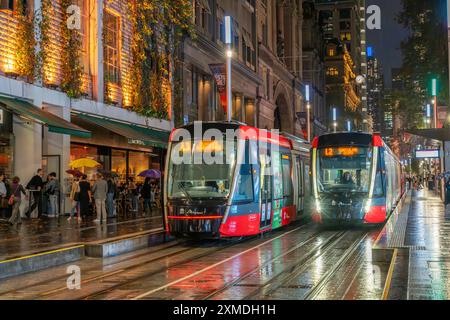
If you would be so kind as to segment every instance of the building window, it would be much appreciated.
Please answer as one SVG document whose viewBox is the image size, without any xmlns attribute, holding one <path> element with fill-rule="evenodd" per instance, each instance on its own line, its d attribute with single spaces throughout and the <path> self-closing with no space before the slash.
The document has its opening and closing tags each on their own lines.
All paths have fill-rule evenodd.
<svg viewBox="0 0 450 320">
<path fill-rule="evenodd" d="M 339 12 L 340 19 L 351 19 L 351 9 L 341 9 Z"/>
<path fill-rule="evenodd" d="M 330 47 L 332 48 L 328 48 L 328 56 L 332 57 L 336 55 L 336 52 L 334 47 Z"/>
<path fill-rule="evenodd" d="M 329 76 L 333 76 L 334 77 L 339 75 L 339 70 L 338 72 L 337 68 L 333 67 L 329 67 L 327 70 L 326 74 Z"/>
<path fill-rule="evenodd" d="M 350 32 L 342 32 L 340 35 L 341 42 L 342 41 L 351 41 L 352 37 Z"/>
<path fill-rule="evenodd" d="M 120 24 L 119 17 L 105 10 L 104 15 L 104 32 L 105 36 L 104 51 L 104 67 L 105 79 L 109 82 L 118 84 L 120 81 L 120 66 L 119 47 L 120 39 L 119 41 Z"/>
<path fill-rule="evenodd" d="M 251 38 L 250 34 L 247 31 L 243 30 L 242 33 L 242 58 L 244 62 L 251 66 L 254 66 L 254 58 L 253 60 L 254 54 L 254 47 Z"/>
<path fill-rule="evenodd" d="M 208 0 L 194 0 L 193 3 L 194 19 L 194 23 L 199 27 L 206 32 L 209 32 L 209 18 L 211 11 Z"/>
<path fill-rule="evenodd" d="M 349 21 L 341 21 L 340 23 L 340 27 L 341 31 L 348 30 L 352 29 L 351 28 L 351 22 Z"/>
</svg>

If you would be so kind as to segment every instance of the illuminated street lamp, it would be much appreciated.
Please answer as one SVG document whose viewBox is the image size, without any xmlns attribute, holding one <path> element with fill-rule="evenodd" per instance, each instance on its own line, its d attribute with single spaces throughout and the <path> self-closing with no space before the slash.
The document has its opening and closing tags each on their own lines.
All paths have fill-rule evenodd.
<svg viewBox="0 0 450 320">
<path fill-rule="evenodd" d="M 226 55 L 226 65 L 227 83 L 226 88 L 227 86 L 227 101 L 228 121 L 231 122 L 232 108 L 232 83 L 231 79 L 232 71 L 232 62 L 233 52 L 231 46 L 232 42 L 231 17 L 226 15 L 224 19 L 225 25 L 225 33 Z"/>
<path fill-rule="evenodd" d="M 434 117 L 433 127 L 436 128 L 437 128 L 437 80 L 438 79 L 434 78 L 432 80 L 432 91 L 434 110 Z"/>
<path fill-rule="evenodd" d="M 425 120 L 428 128 L 429 126 L 430 128 L 431 122 L 431 105 L 429 104 L 427 104 L 426 109 L 426 120 Z"/>
<path fill-rule="evenodd" d="M 305 96 L 307 111 L 307 138 L 309 143 L 311 140 L 311 124 L 310 115 L 311 111 L 310 96 L 310 87 L 311 86 L 307 85 L 305 87 Z"/>
<path fill-rule="evenodd" d="M 336 134 L 337 130 L 337 109 L 335 106 L 333 109 L 333 123 L 334 131 Z"/>
</svg>

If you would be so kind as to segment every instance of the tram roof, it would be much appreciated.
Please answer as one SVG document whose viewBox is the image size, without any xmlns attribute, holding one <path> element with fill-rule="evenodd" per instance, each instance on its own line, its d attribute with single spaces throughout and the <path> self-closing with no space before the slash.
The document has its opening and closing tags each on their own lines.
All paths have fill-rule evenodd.
<svg viewBox="0 0 450 320">
<path fill-rule="evenodd" d="M 206 122 L 194 122 L 184 125 L 176 129 L 184 129 L 188 130 L 191 134 L 195 134 L 195 125 L 197 124 L 201 125 L 202 133 L 206 130 L 211 129 L 217 129 L 224 132 L 228 129 L 232 129 L 236 130 L 240 129 L 243 133 L 243 137 L 253 140 L 265 141 L 269 143 L 275 143 L 287 148 L 291 149 L 300 144 L 301 143 L 307 143 L 306 141 L 300 138 L 292 136 L 287 138 L 286 133 L 279 133 L 281 134 L 274 133 L 269 130 L 253 127 L 241 122 L 235 121 L 210 121 Z M 172 134 L 170 139 L 172 141 Z M 292 137 L 296 139 L 290 138 Z"/>
</svg>

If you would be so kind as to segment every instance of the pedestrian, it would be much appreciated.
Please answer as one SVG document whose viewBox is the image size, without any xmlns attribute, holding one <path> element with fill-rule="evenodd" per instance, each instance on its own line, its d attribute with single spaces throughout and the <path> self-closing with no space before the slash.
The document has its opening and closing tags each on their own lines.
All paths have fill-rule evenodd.
<svg viewBox="0 0 450 320">
<path fill-rule="evenodd" d="M 87 175 L 83 174 L 80 181 L 79 182 L 79 199 L 80 217 L 84 217 L 88 216 L 89 212 L 89 204 L 91 203 L 92 199 L 90 184 L 87 180 Z"/>
<path fill-rule="evenodd" d="M 115 217 L 115 203 L 114 203 L 116 195 L 117 189 L 116 183 L 114 178 L 110 177 L 107 182 L 108 188 L 107 192 L 106 205 L 107 209 L 108 217 L 111 218 Z"/>
<path fill-rule="evenodd" d="M 44 182 L 43 180 L 41 197 L 42 201 L 42 215 L 44 216 L 48 216 L 52 214 L 50 204 L 49 194 L 47 193 L 46 188 L 47 184 L 50 182 L 51 178 L 50 174 L 49 176 L 48 174 L 45 181 Z"/>
<path fill-rule="evenodd" d="M 8 197 L 7 199 L 8 193 L 6 185 L 6 177 L 4 174 L 0 174 L 0 215 L 2 218 L 6 218 L 7 214 L 7 210 L 9 206 L 8 203 Z"/>
<path fill-rule="evenodd" d="M 67 221 L 71 221 L 75 214 L 76 214 L 78 223 L 79 222 L 81 222 L 81 218 L 79 205 L 80 191 L 79 182 L 79 178 L 75 176 L 71 185 L 71 188 L 69 196 L 71 203 L 71 208 L 70 215 Z"/>
<path fill-rule="evenodd" d="M 106 201 L 108 190 L 108 185 L 106 181 L 105 181 L 100 173 L 97 174 L 97 179 L 94 184 L 92 188 L 92 191 L 95 202 L 96 208 L 96 212 L 97 216 L 94 222 L 106 222 L 107 217 L 106 214 Z"/>
<path fill-rule="evenodd" d="M 32 177 L 32 179 L 27 183 L 26 189 L 30 192 L 32 204 L 26 214 L 27 218 L 34 217 L 40 218 L 42 214 L 42 197 L 43 179 L 42 181 L 43 174 L 43 170 L 38 168 L 36 175 Z M 37 209 L 37 212 L 34 211 Z"/>
<path fill-rule="evenodd" d="M 21 199 L 22 192 L 24 196 L 25 194 L 25 199 L 27 198 L 26 196 L 26 192 L 22 185 L 20 183 L 20 178 L 16 176 L 13 179 L 11 187 L 12 193 L 8 201 L 9 205 L 13 206 L 12 207 L 12 215 L 10 219 L 9 220 L 9 224 L 13 226 L 17 226 L 17 224 L 21 223 L 20 209 Z"/>
<path fill-rule="evenodd" d="M 150 183 L 150 178 L 148 177 L 146 178 L 141 190 L 141 196 L 143 199 L 144 214 L 150 214 L 151 212 L 152 191 L 152 187 Z"/>
<path fill-rule="evenodd" d="M 447 181 L 445 185 L 446 192 L 445 201 L 445 205 L 446 205 L 450 204 L 450 178 L 448 179 L 447 180 Z"/>
<path fill-rule="evenodd" d="M 128 181 L 129 181 L 128 186 L 129 198 L 130 196 L 132 207 L 132 211 L 137 213 L 138 209 L 139 199 L 139 195 L 138 190 L 133 178 L 129 176 Z"/>
<path fill-rule="evenodd" d="M 59 215 L 58 205 L 59 187 L 59 183 L 57 179 L 57 176 L 55 172 L 53 172 L 49 174 L 49 179 L 46 184 L 44 190 L 44 195 L 45 193 L 48 197 L 49 201 L 49 213 L 51 214 L 47 215 L 52 218 L 54 217 L 58 217 Z"/>
</svg>

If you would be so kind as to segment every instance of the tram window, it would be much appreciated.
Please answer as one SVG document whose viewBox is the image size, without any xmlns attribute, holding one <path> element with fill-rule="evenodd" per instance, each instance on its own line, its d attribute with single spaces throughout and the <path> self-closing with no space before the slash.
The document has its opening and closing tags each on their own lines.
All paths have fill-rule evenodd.
<svg viewBox="0 0 450 320">
<path fill-rule="evenodd" d="M 251 164 L 242 164 L 239 171 L 239 175 L 237 179 L 236 191 L 233 196 L 233 202 L 252 202 L 254 199 L 253 188 L 253 175 L 252 177 L 253 168 Z"/>
<path fill-rule="evenodd" d="M 283 155 L 282 166 L 283 186 L 283 194 L 285 197 L 292 196 L 292 188 L 291 169 L 291 161 L 289 160 L 289 156 L 286 160 Z"/>
</svg>

